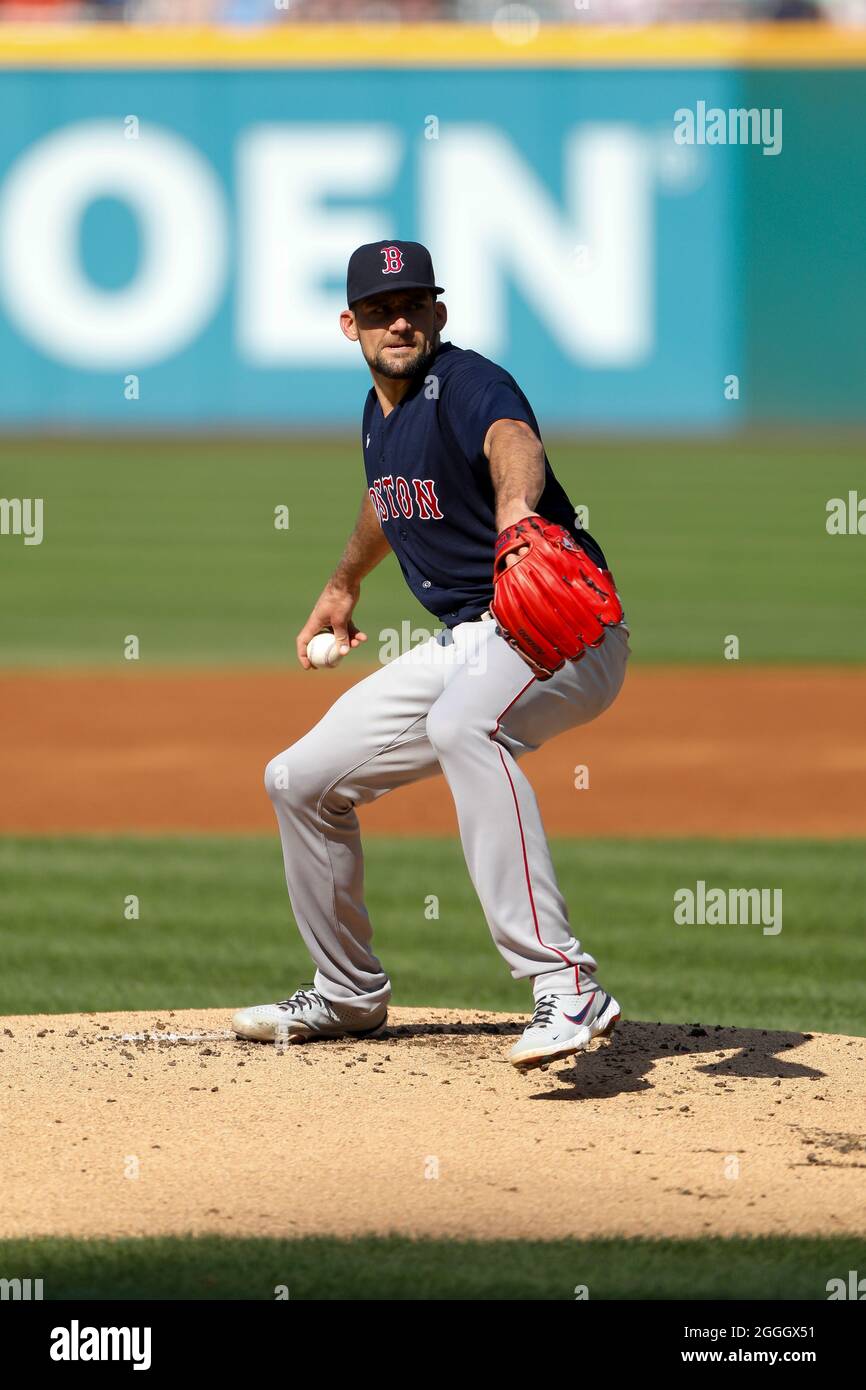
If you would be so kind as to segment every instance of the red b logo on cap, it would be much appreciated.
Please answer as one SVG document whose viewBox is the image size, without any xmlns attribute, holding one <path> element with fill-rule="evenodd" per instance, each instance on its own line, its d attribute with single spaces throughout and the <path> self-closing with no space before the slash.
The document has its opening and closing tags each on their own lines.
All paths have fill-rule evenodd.
<svg viewBox="0 0 866 1390">
<path fill-rule="evenodd" d="M 388 246 L 381 249 L 385 259 L 385 263 L 382 274 L 397 273 L 403 269 L 403 257 L 400 248 L 395 246 Z"/>
</svg>

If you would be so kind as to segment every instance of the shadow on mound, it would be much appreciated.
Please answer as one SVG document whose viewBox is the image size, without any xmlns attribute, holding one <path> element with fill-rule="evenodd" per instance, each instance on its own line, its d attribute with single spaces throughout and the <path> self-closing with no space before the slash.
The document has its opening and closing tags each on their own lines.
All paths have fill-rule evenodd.
<svg viewBox="0 0 866 1390">
<path fill-rule="evenodd" d="M 513 1019 L 492 1015 L 490 1021 L 475 1018 L 471 1021 L 429 1022 L 390 1025 L 377 1035 L 377 1041 L 386 1040 L 398 1041 L 416 1038 L 448 1036 L 520 1036 L 526 1025 L 526 1017 Z"/>
<path fill-rule="evenodd" d="M 587 1054 L 542 1068 L 548 1072 L 555 1067 L 560 1089 L 539 1091 L 533 1098 L 553 1101 L 598 1099 L 653 1089 L 653 1082 L 647 1078 L 657 1060 L 690 1054 L 707 1057 L 707 1061 L 693 1069 L 722 1083 L 757 1079 L 821 1079 L 825 1072 L 778 1055 L 810 1041 L 813 1034 L 693 1024 L 677 1025 L 628 1022 L 619 1024 L 610 1041 L 597 1046 Z"/>
</svg>

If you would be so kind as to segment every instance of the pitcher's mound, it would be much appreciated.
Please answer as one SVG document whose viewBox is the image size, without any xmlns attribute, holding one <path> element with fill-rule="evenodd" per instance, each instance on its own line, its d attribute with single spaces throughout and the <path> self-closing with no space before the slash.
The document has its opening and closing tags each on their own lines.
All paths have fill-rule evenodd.
<svg viewBox="0 0 866 1390">
<path fill-rule="evenodd" d="M 394 1009 L 388 1031 L 376 1040 L 319 1042 L 280 1050 L 230 1036 L 228 1010 L 11 1017 L 0 1021 L 4 1082 L 0 1235 L 130 1236 L 193 1233 L 279 1236 L 400 1232 L 431 1236 L 564 1238 L 601 1235 L 840 1234 L 866 1230 L 863 1190 L 866 1138 L 861 1131 L 866 1038 L 699 1026 L 622 1022 L 612 1037 L 573 1059 L 521 1075 L 506 1058 L 526 1019 L 517 1016 L 434 1009 Z"/>
</svg>

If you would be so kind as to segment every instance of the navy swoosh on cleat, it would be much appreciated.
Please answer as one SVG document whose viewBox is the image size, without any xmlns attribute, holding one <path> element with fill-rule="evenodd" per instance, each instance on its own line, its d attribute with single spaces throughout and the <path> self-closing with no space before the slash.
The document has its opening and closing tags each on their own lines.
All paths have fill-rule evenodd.
<svg viewBox="0 0 866 1390">
<path fill-rule="evenodd" d="M 563 1010 L 563 1016 L 574 1024 L 579 1024 L 583 1022 L 594 1001 L 594 992 L 588 1002 L 580 1013 L 575 1016 L 569 1015 Z M 610 995 L 605 995 L 604 1004 L 599 1012 L 603 1012 L 610 1000 Z"/>
</svg>

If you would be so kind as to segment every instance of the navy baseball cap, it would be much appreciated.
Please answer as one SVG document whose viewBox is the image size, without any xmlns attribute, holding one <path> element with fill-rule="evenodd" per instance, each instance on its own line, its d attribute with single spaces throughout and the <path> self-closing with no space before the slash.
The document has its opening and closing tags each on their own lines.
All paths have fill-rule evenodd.
<svg viewBox="0 0 866 1390">
<path fill-rule="evenodd" d="M 347 275 L 347 303 L 350 307 L 359 300 L 393 289 L 429 289 L 435 294 L 442 294 L 444 289 L 436 284 L 430 252 L 422 244 L 411 241 L 385 240 L 362 245 L 353 252 L 349 261 Z"/>
</svg>

